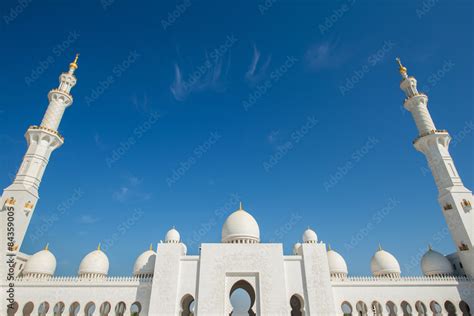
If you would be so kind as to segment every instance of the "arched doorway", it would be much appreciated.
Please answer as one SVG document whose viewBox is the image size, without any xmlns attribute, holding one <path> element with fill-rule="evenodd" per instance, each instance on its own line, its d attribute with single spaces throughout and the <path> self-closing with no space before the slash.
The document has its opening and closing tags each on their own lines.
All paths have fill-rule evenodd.
<svg viewBox="0 0 474 316">
<path fill-rule="evenodd" d="M 182 298 L 181 303 L 181 316 L 193 316 L 195 313 L 195 309 L 194 311 L 195 305 L 195 301 L 193 296 L 189 294 L 187 294 Z"/>
<path fill-rule="evenodd" d="M 19 306 L 17 302 L 14 302 L 14 303 L 8 306 L 7 311 L 7 315 L 10 316 L 14 316 L 18 310 L 19 308 Z"/>
<path fill-rule="evenodd" d="M 233 285 L 229 294 L 230 301 L 232 306 L 232 310 L 229 316 L 256 316 L 256 315 L 253 309 L 255 302 L 256 296 L 255 291 L 251 285 L 245 280 L 240 280 Z"/>
<path fill-rule="evenodd" d="M 291 316 L 304 316 L 304 302 L 302 298 L 299 295 L 295 294 L 290 298 Z"/>
<path fill-rule="evenodd" d="M 450 301 L 446 301 L 444 305 L 447 312 L 448 312 L 448 316 L 456 316 L 456 308 L 454 304 Z"/>
</svg>

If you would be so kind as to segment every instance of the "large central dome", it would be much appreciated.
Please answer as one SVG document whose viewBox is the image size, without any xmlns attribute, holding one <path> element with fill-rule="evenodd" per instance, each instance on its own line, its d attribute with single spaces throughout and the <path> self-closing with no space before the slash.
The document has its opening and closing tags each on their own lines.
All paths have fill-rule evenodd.
<svg viewBox="0 0 474 316">
<path fill-rule="evenodd" d="M 258 243 L 260 240 L 260 235 L 259 228 L 258 224 L 252 215 L 242 209 L 242 204 L 238 210 L 229 215 L 224 224 L 222 230 L 222 243 Z"/>
</svg>

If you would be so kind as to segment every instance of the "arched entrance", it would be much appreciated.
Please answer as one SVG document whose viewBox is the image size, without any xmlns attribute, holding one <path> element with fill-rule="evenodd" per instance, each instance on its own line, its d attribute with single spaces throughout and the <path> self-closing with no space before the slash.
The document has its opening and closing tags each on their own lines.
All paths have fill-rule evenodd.
<svg viewBox="0 0 474 316">
<path fill-rule="evenodd" d="M 304 316 L 304 302 L 302 298 L 299 295 L 295 294 L 290 298 L 291 316 Z"/>
<path fill-rule="evenodd" d="M 256 316 L 255 310 L 253 310 L 255 303 L 256 296 L 255 291 L 251 285 L 245 280 L 240 280 L 233 285 L 229 294 L 230 301 L 232 306 L 232 310 L 229 316 Z"/>
</svg>

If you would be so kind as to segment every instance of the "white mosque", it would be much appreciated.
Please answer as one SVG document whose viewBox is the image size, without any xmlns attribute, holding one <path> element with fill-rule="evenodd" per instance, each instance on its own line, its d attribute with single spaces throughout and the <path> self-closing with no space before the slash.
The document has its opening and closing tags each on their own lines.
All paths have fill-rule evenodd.
<svg viewBox="0 0 474 316">
<path fill-rule="evenodd" d="M 63 138 L 57 130 L 65 110 L 73 101 L 70 91 L 76 83 L 75 71 L 78 67 L 76 57 L 66 72 L 61 74 L 59 87 L 48 92 L 49 106 L 40 125 L 30 127 L 25 134 L 28 148 L 14 182 L 4 190 L 2 197 L 1 226 L 1 246 L 3 262 L 1 266 L 2 307 L 0 315 L 117 315 L 197 315 L 201 316 L 226 315 L 390 315 L 471 315 L 474 305 L 474 221 L 472 193 L 463 184 L 448 150 L 450 138 L 447 130 L 437 130 L 427 108 L 428 96 L 417 91 L 417 80 L 409 75 L 398 59 L 402 79 L 400 87 L 405 93 L 404 107 L 413 115 L 419 134 L 413 145 L 426 156 L 439 191 L 438 199 L 457 251 L 446 256 L 430 248 L 421 259 L 421 266 L 424 276 L 402 276 L 399 263 L 393 255 L 380 247 L 371 258 L 372 276 L 352 276 L 343 257 L 318 240 L 316 233 L 311 228 L 303 232 L 302 243 L 296 243 L 291 254 L 284 254 L 282 243 L 260 243 L 259 225 L 253 216 L 241 207 L 230 215 L 222 225 L 222 243 L 202 243 L 198 255 L 187 255 L 186 245 L 181 241 L 179 232 L 174 228 L 167 232 L 163 243 L 159 243 L 155 252 L 151 247 L 137 258 L 130 276 L 108 277 L 109 263 L 107 255 L 99 247 L 85 256 L 80 263 L 77 276 L 55 277 L 56 259 L 48 247 L 30 256 L 21 252 L 21 245 L 38 200 L 38 191 L 42 177 L 52 152 L 63 144 Z M 235 291 L 244 291 L 250 297 L 247 310 L 243 313 L 235 310 L 230 298 Z"/>
</svg>

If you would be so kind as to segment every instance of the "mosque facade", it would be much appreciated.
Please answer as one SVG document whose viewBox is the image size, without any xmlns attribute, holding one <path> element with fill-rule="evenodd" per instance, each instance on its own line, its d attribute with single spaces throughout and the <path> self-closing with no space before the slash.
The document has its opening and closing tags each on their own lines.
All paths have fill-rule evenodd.
<svg viewBox="0 0 474 316">
<path fill-rule="evenodd" d="M 137 258 L 131 275 L 120 277 L 108 277 L 109 261 L 105 252 L 99 247 L 88 254 L 80 261 L 77 276 L 55 276 L 56 258 L 47 247 L 31 255 L 21 252 L 21 246 L 39 197 L 38 190 L 51 153 L 63 144 L 64 140 L 58 130 L 64 112 L 73 102 L 71 91 L 77 81 L 75 73 L 78 67 L 77 56 L 67 71 L 59 76 L 59 87 L 48 93 L 49 105 L 40 125 L 29 127 L 25 135 L 28 148 L 13 183 L 4 190 L 2 197 L 0 248 L 3 262 L 1 272 L 2 301 L 0 315 L 117 315 L 174 315 L 179 316 L 266 315 L 270 316 L 287 315 L 471 315 L 474 308 L 474 217 L 472 209 L 473 195 L 463 184 L 448 150 L 451 137 L 447 131 L 436 128 L 427 107 L 428 97 L 417 90 L 417 81 L 398 60 L 402 80 L 400 86 L 406 96 L 404 106 L 412 115 L 419 133 L 413 143 L 415 148 L 425 155 L 438 189 L 438 200 L 456 249 L 452 254 L 444 255 L 429 248 L 420 261 L 423 276 L 404 276 L 394 255 L 379 246 L 371 260 L 371 276 L 350 276 L 345 259 L 335 250 L 318 240 L 316 233 L 309 228 L 302 233 L 302 243 L 295 243 L 292 254 L 285 254 L 282 243 L 261 243 L 259 226 L 254 217 L 241 206 L 226 219 L 223 225 L 221 243 L 202 243 L 198 255 L 188 255 L 186 246 L 175 228 L 170 229 L 154 251 L 152 246 Z M 229 297 L 237 290 L 244 290 L 250 298 L 248 310 L 243 313 L 234 310 Z"/>
</svg>

